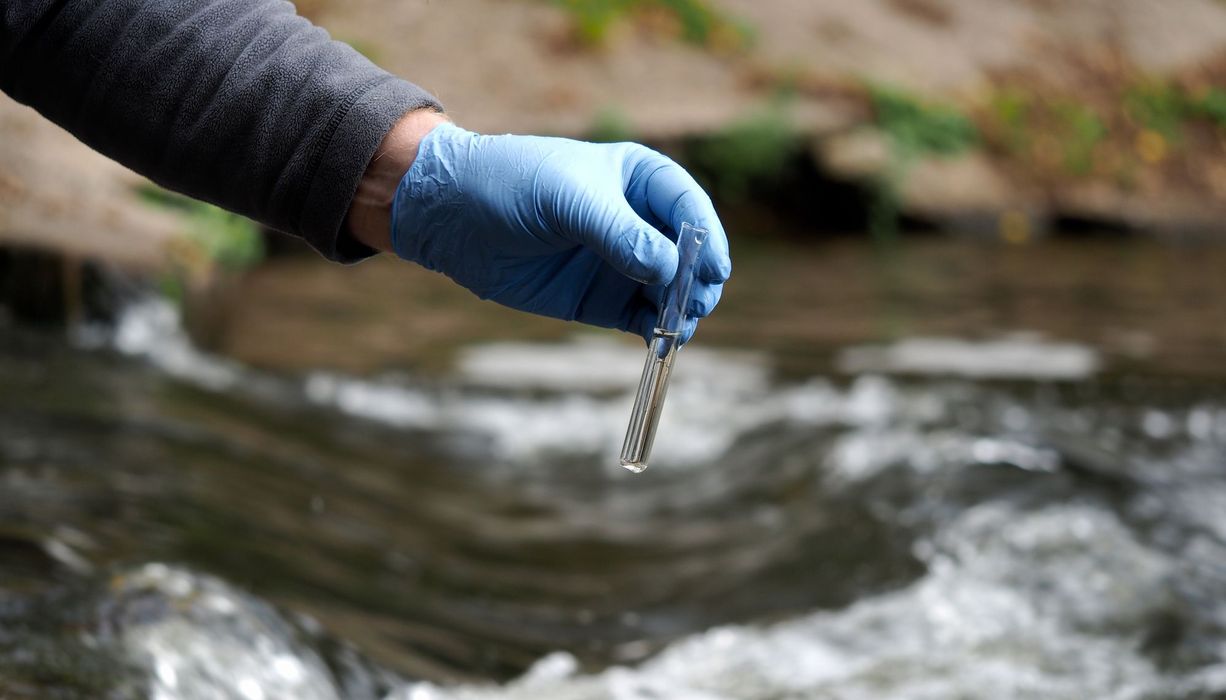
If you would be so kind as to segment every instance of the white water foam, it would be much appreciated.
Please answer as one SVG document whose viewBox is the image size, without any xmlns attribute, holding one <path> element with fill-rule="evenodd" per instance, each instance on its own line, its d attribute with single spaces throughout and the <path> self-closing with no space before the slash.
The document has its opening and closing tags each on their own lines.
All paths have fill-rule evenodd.
<svg viewBox="0 0 1226 700">
<path fill-rule="evenodd" d="M 1016 334 L 989 341 L 972 341 L 950 338 L 908 338 L 887 346 L 864 346 L 847 348 L 838 355 L 837 364 L 841 371 L 852 373 L 870 372 L 957 376 L 980 379 L 1036 379 L 1069 380 L 1083 379 L 1097 372 L 1101 364 L 1098 353 L 1085 346 L 1069 343 L 1050 342 L 1032 334 Z"/>
<path fill-rule="evenodd" d="M 133 602 L 132 607 L 144 613 L 128 615 L 121 628 L 121 642 L 133 664 L 147 668 L 147 688 L 131 688 L 123 697 L 147 697 L 153 700 L 270 700 L 281 698 L 300 700 L 338 700 L 341 696 L 324 661 L 308 646 L 295 637 L 294 630 L 272 607 L 216 578 L 159 563 L 151 563 L 113 579 L 112 592 L 120 601 L 121 609 L 129 597 L 135 600 L 157 598 L 167 604 L 158 608 Z"/>
<path fill-rule="evenodd" d="M 525 463 L 556 455 L 603 457 L 611 463 L 617 453 L 630 412 L 637 372 L 623 379 L 618 392 L 610 394 L 612 375 L 588 377 L 587 386 L 601 389 L 595 393 L 557 391 L 575 368 L 565 368 L 571 345 L 502 344 L 471 349 L 462 363 L 460 386 L 415 385 L 402 379 L 359 380 L 328 373 L 312 373 L 306 380 L 306 396 L 315 403 L 331 406 L 348 414 L 404 428 L 475 432 L 487 437 L 496 458 Z M 786 386 L 772 385 L 759 359 L 749 354 L 709 351 L 688 353 L 672 380 L 652 463 L 674 468 L 698 465 L 720 457 L 746 434 L 769 425 L 874 425 L 888 420 L 898 409 L 935 417 L 941 406 L 901 396 L 890 382 L 874 376 L 859 377 L 848 390 L 841 390 L 821 378 Z M 598 349 L 610 360 L 603 366 L 636 367 L 642 353 L 619 343 L 602 341 Z M 579 341 L 579 363 L 591 359 L 596 341 Z M 504 351 L 510 358 L 505 365 L 491 357 Z M 488 376 L 494 387 L 480 384 Z"/>
<path fill-rule="evenodd" d="M 807 698 L 942 700 L 956 698 L 1132 699 L 1226 692 L 1226 661 L 1185 677 L 1166 675 L 1140 651 L 1137 640 L 1119 631 L 1140 629 L 1145 618 L 1161 611 L 1169 594 L 1168 578 L 1178 573 L 1177 563 L 1140 545 L 1114 516 L 1094 507 L 1057 505 L 1024 512 L 1001 502 L 971 508 L 920 551 L 931 573 L 903 590 L 864 599 L 843 610 L 817 613 L 767 627 L 729 626 L 682 639 L 637 668 L 617 667 L 592 675 L 579 674 L 573 658 L 563 652 L 545 658 L 528 674 L 504 687 L 412 684 L 388 700 L 753 700 Z"/>
<path fill-rule="evenodd" d="M 550 344 L 496 343 L 469 348 L 459 356 L 456 383 L 431 387 L 394 379 L 363 380 L 316 372 L 306 379 L 307 398 L 354 415 L 400 427 L 477 432 L 487 437 L 497 458 L 526 463 L 551 455 L 590 456 L 612 462 L 621 444 L 643 358 L 642 348 L 604 338 L 582 337 L 571 342 Z M 850 400 L 823 380 L 779 388 L 772 386 L 764 359 L 758 354 L 689 348 L 679 357 L 662 420 L 653 462 L 678 468 L 719 458 L 743 434 L 774 422 L 829 422 L 839 420 L 852 401 L 852 416 L 881 409 L 865 405 L 866 390 L 854 392 Z"/>
<path fill-rule="evenodd" d="M 326 372 L 309 373 L 298 390 L 311 402 L 394 427 L 478 434 L 495 459 L 527 464 L 552 456 L 586 457 L 612 465 L 621 443 L 643 359 L 642 346 L 589 334 L 565 343 L 492 343 L 470 347 L 459 354 L 454 377 L 430 384 L 403 377 L 362 379 Z M 870 375 L 860 376 L 846 392 L 821 379 L 783 386 L 772 383 L 766 359 L 760 354 L 689 346 L 679 355 L 653 456 L 656 468 L 683 468 L 716 460 L 745 435 L 769 425 L 870 425 L 883 423 L 899 410 L 918 418 L 937 417 L 942 408 L 933 402 L 904 396 L 890 381 Z M 270 378 L 194 348 L 181 326 L 177 309 L 164 300 L 152 299 L 132 305 L 122 314 L 112 337 L 113 346 L 122 353 L 144 358 L 170 375 L 216 391 L 269 384 Z M 1049 377 L 1069 377 L 1092 370 L 1097 360 L 1083 348 L 1047 345 L 1017 339 L 1004 344 L 960 344 L 956 341 L 905 341 L 890 351 L 883 368 L 940 369 L 929 360 L 949 351 L 962 373 L 980 376 L 1013 376 L 1022 371 Z M 844 366 L 877 366 L 858 350 L 846 356 Z"/>
<path fill-rule="evenodd" d="M 527 464 L 552 455 L 585 456 L 613 464 L 619 448 L 645 352 L 635 344 L 587 336 L 561 344 L 495 343 L 469 348 L 458 357 L 456 375 L 445 381 L 426 384 L 401 377 L 362 379 L 326 372 L 307 374 L 299 390 L 311 402 L 394 427 L 481 434 L 496 459 Z M 840 411 L 838 394 L 822 381 L 771 392 L 768 369 L 760 354 L 687 348 L 678 360 L 656 450 L 658 465 L 687 466 L 718 458 L 744 433 L 774 421 L 830 419 Z M 177 308 L 163 299 L 150 299 L 129 306 L 120 317 L 110 341 L 118 352 L 144 359 L 171 376 L 213 390 L 238 390 L 271 384 L 274 378 L 250 371 L 237 363 L 196 350 L 183 330 Z"/>
<path fill-rule="evenodd" d="M 111 343 L 116 350 L 124 354 L 143 358 L 159 369 L 176 378 L 192 382 L 213 390 L 231 389 L 242 381 L 243 369 L 239 364 L 202 352 L 195 348 L 182 327 L 180 313 L 176 307 L 164 299 L 150 298 L 130 305 L 121 313 L 111 336 Z M 93 331 L 87 336 L 96 336 Z"/>
</svg>

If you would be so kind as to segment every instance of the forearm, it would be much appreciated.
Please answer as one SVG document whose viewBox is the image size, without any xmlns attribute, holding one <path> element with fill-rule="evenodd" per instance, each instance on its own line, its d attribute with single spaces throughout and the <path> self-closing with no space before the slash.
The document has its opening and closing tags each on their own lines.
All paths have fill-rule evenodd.
<svg viewBox="0 0 1226 700">
<path fill-rule="evenodd" d="M 406 111 L 440 108 L 427 93 L 382 71 L 299 16 L 283 0 L 72 0 L 22 0 L 0 8 L 0 88 L 60 124 L 89 145 L 170 188 L 215 203 L 304 238 L 328 257 L 348 261 L 370 252 L 345 235 L 343 225 L 355 192 L 382 140 Z M 351 221 L 364 221 L 365 209 L 356 205 Z"/>
</svg>

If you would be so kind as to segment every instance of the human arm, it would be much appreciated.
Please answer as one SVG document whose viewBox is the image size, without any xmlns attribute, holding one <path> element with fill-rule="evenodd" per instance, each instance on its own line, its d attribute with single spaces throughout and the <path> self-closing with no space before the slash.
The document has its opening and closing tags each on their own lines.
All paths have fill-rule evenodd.
<svg viewBox="0 0 1226 700">
<path fill-rule="evenodd" d="M 167 187 L 248 216 L 271 227 L 301 236 L 328 258 L 351 262 L 374 252 L 345 233 L 345 215 L 378 145 L 406 111 L 441 109 L 436 100 L 416 86 L 392 76 L 296 14 L 292 5 L 282 0 L 18 0 L 0 3 L 0 89 L 41 112 L 90 146 Z"/>
<path fill-rule="evenodd" d="M 633 144 L 592 144 L 535 137 L 490 137 L 440 125 L 439 104 L 419 89 L 384 72 L 300 17 L 283 0 L 27 0 L 0 6 L 0 88 L 61 124 L 83 141 L 170 188 L 212 202 L 304 238 L 329 258 L 348 262 L 387 249 L 448 275 L 480 296 L 526 311 L 648 334 L 663 283 L 672 277 L 676 255 L 665 234 L 676 231 L 683 219 L 713 230 L 692 308 L 695 318 L 710 313 L 730 270 L 725 236 L 708 198 L 683 169 L 655 152 Z"/>
</svg>

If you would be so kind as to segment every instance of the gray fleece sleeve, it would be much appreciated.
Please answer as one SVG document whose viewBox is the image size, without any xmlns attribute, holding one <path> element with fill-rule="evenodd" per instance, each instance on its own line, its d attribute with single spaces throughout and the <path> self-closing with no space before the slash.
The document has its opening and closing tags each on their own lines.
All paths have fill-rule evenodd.
<svg viewBox="0 0 1226 700">
<path fill-rule="evenodd" d="M 243 214 L 272 227 L 301 237 L 330 259 L 352 262 L 372 252 L 343 233 L 343 220 L 358 183 L 378 144 L 400 116 L 414 108 L 442 109 L 434 98 L 419 88 L 389 74 L 303 18 L 284 0 L 0 0 L 0 89 L 67 129 L 88 145 L 169 188 Z"/>
</svg>

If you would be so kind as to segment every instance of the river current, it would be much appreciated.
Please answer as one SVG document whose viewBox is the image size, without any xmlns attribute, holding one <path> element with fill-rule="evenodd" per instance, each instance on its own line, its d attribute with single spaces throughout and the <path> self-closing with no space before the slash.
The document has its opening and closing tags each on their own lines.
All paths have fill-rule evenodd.
<svg viewBox="0 0 1226 700">
<path fill-rule="evenodd" d="M 978 341 L 928 336 L 835 349 L 826 368 L 779 373 L 768 355 L 695 345 L 681 353 L 651 469 L 639 476 L 617 468 L 616 459 L 643 348 L 602 334 L 548 342 L 469 343 L 443 373 L 261 370 L 193 347 L 165 301 L 131 305 L 112 328 L 81 328 L 71 341 L 9 326 L 0 330 L 0 698 L 496 700 L 776 700 L 810 698 L 1226 698 L 1226 399 L 1221 380 L 1118 368 L 1091 346 L 1016 333 Z"/>
</svg>

